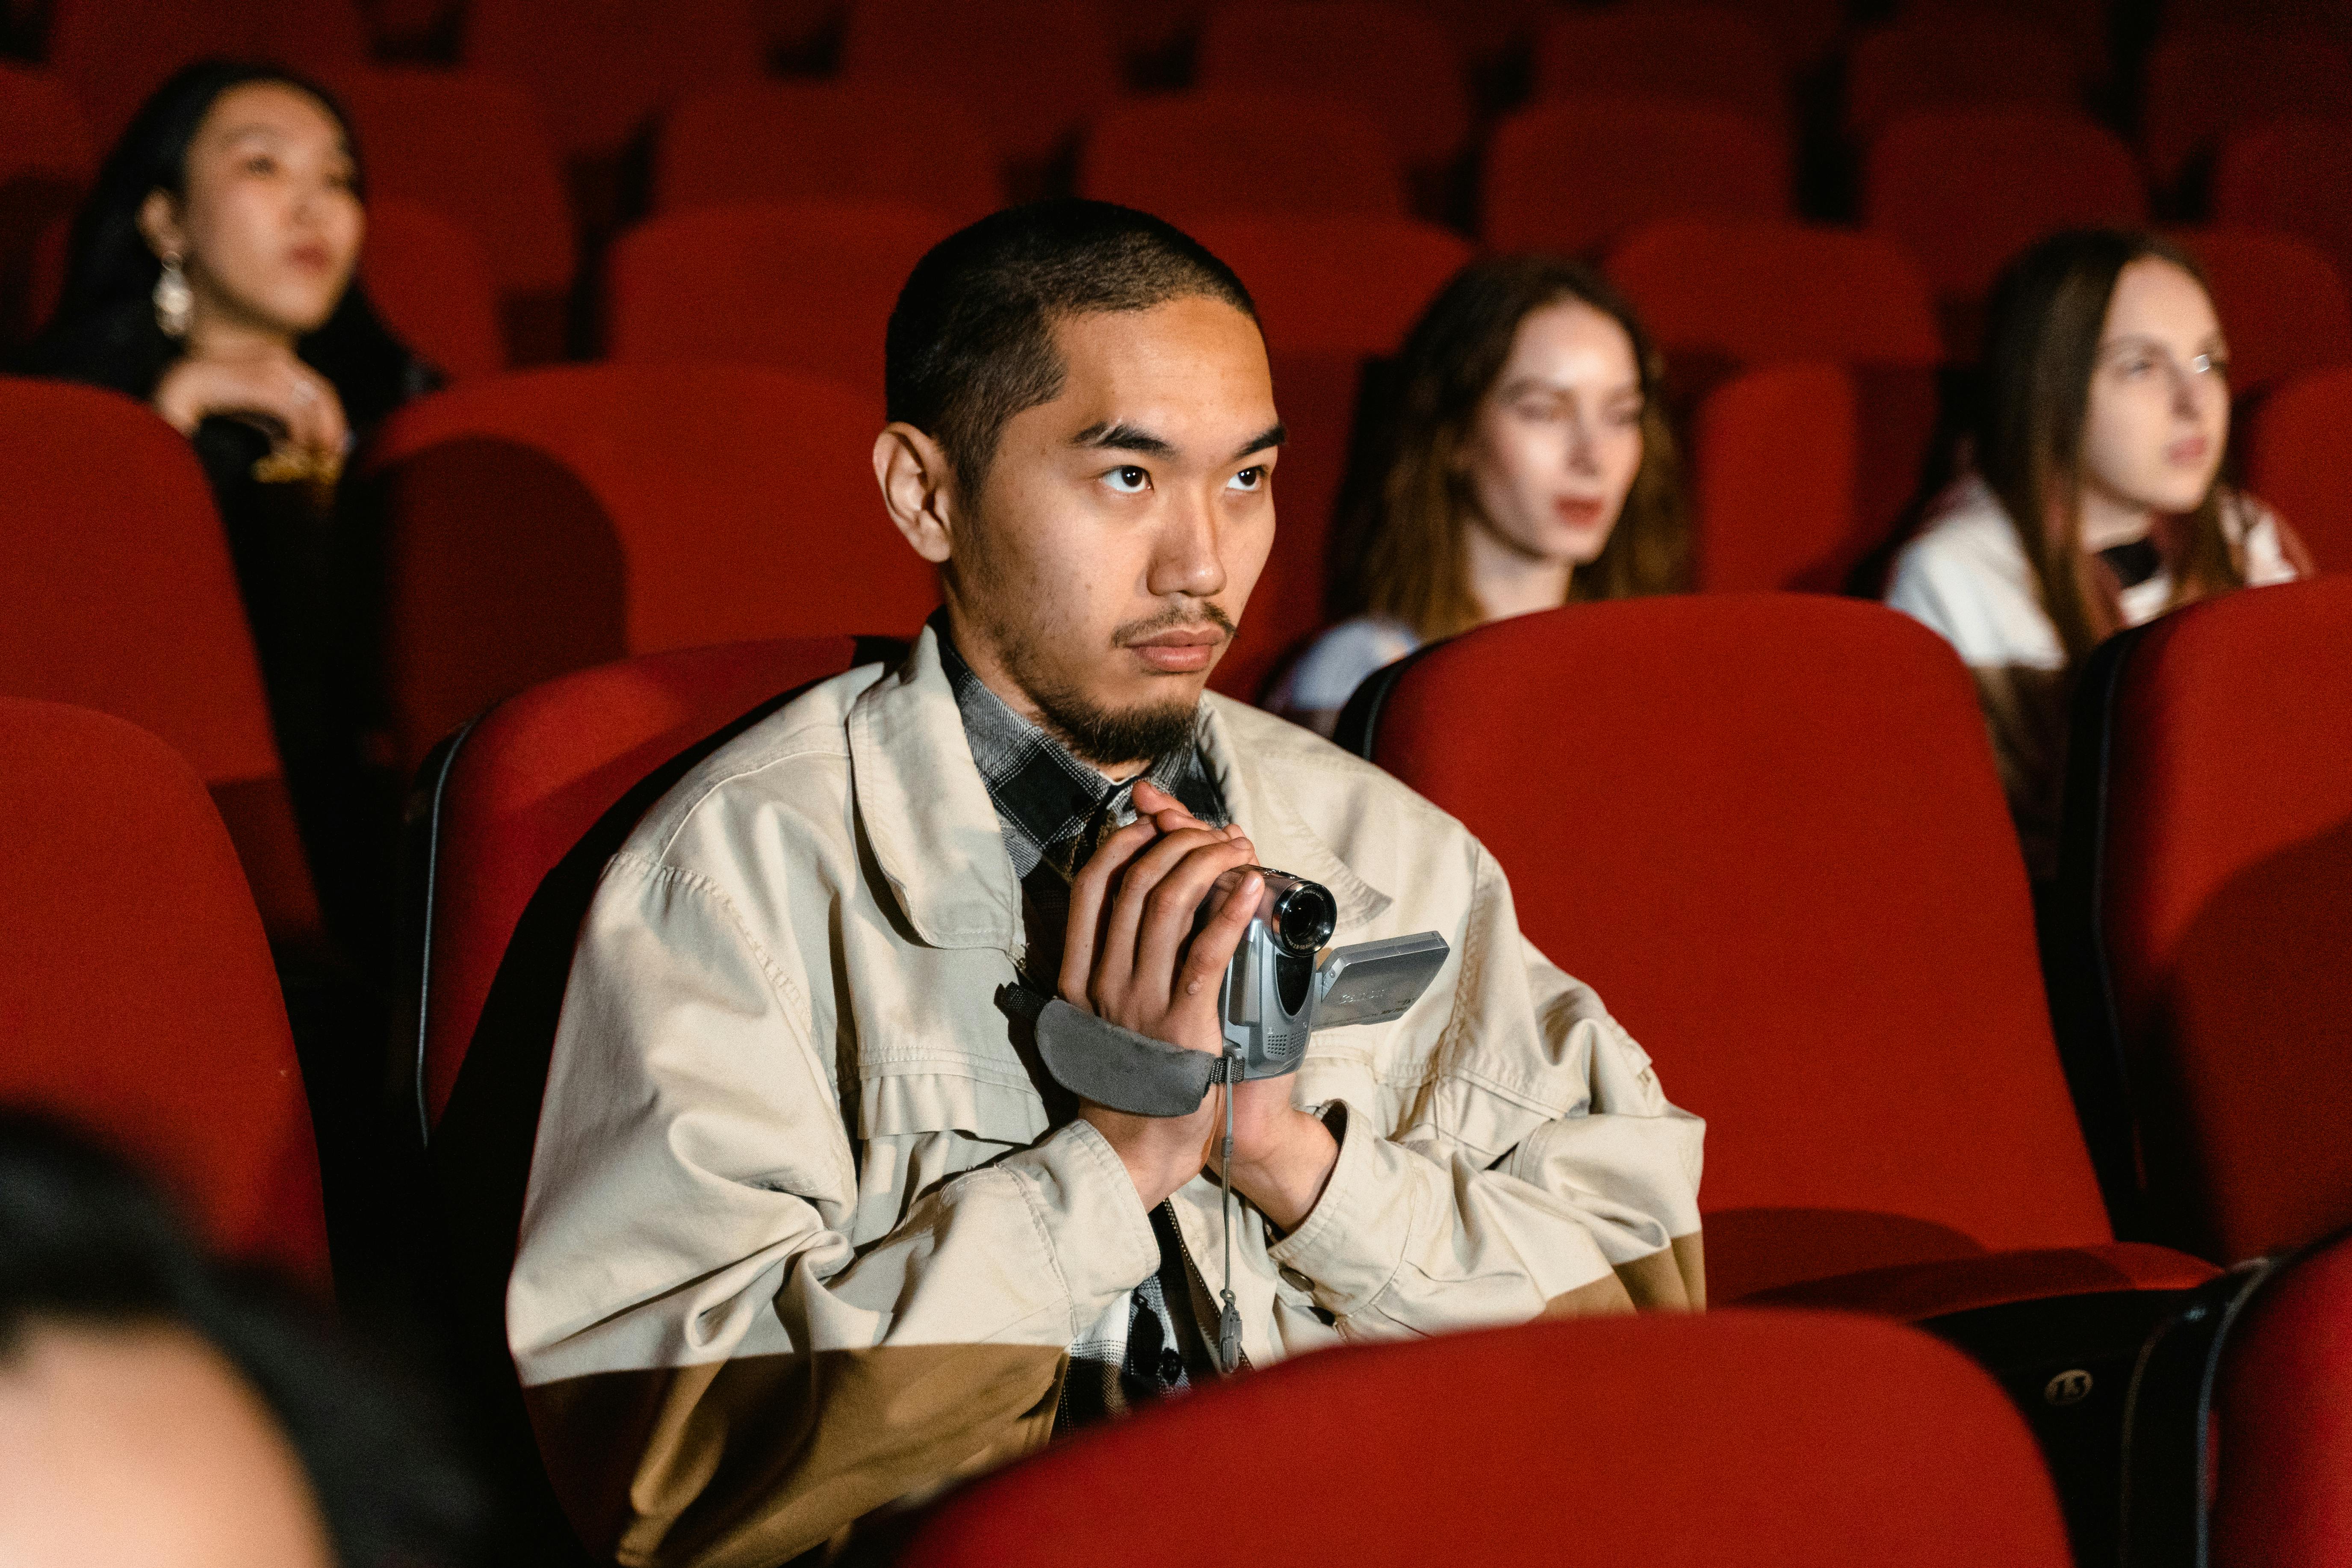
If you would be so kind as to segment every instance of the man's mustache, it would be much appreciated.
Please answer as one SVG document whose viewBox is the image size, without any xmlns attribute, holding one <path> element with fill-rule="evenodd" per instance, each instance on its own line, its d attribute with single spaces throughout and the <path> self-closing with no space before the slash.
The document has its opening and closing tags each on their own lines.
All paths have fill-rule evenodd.
<svg viewBox="0 0 2352 1568">
<path fill-rule="evenodd" d="M 1121 647 L 1170 631 L 1215 626 L 1229 640 L 1236 634 L 1236 624 L 1222 607 L 1213 601 L 1202 601 L 1193 605 L 1173 605 L 1151 616 L 1118 626 L 1112 635 L 1113 646 Z"/>
</svg>

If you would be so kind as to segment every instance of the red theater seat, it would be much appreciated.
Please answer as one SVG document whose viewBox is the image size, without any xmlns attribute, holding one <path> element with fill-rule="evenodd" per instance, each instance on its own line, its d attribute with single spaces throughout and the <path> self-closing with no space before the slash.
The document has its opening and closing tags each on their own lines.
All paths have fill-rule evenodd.
<svg viewBox="0 0 2352 1568">
<path fill-rule="evenodd" d="M 1776 127 L 1716 104 L 1630 95 L 1596 95 L 1547 100 L 1512 116 L 1496 128 L 1484 159 L 1481 233 L 1488 245 L 1501 250 L 1540 249 L 1587 255 L 1646 222 L 1685 216 L 1773 219 L 1789 212 L 1789 168 Z"/>
<path fill-rule="evenodd" d="M 196 773 L 162 741 L 121 720 L 74 707 L 0 698 L 0 815 L 8 840 L 0 876 L 0 1102 L 42 1110 L 100 1134 L 158 1177 L 213 1245 L 325 1289 L 327 1252 L 318 1162 L 301 1078 L 264 932 L 231 842 Z"/>
<path fill-rule="evenodd" d="M 575 0 L 466 0 L 462 64 L 519 84 L 532 96 L 559 151 L 569 159 L 614 157 L 664 109 L 689 91 L 761 74 L 765 48 L 749 0 L 668 0 L 663 5 L 580 4 Z"/>
<path fill-rule="evenodd" d="M 71 215 L 95 170 L 96 152 L 81 112 L 62 83 L 50 76 L 0 63 L 0 348 L 23 340 L 39 324 L 29 298 L 34 249 L 46 227 Z"/>
<path fill-rule="evenodd" d="M 48 69 L 70 86 L 100 144 L 111 144 L 143 100 L 178 68 L 208 57 L 271 60 L 306 71 L 355 63 L 365 55 L 365 33 L 352 0 L 51 0 L 44 59 Z"/>
<path fill-rule="evenodd" d="M 1378 117 L 1407 166 L 1419 170 L 1444 169 L 1462 150 L 1471 127 L 1468 97 L 1458 47 L 1443 21 L 1413 5 L 1374 0 L 1244 0 L 1213 8 L 1201 33 L 1195 75 L 1202 89 L 1332 97 L 1351 102 Z"/>
<path fill-rule="evenodd" d="M 971 110 L 1008 161 L 1033 176 L 1067 146 L 1078 131 L 1119 95 L 1119 67 L 1105 19 L 1090 0 L 997 0 L 982 6 L 953 0 L 851 0 L 841 52 L 841 77 L 849 82 L 887 84 L 956 100 Z"/>
<path fill-rule="evenodd" d="M 2281 382 L 2254 409 L 2245 436 L 2246 476 L 2250 489 L 2284 515 L 2303 540 L 2320 572 L 2352 573 L 2352 493 L 2342 481 L 2352 469 L 2352 366 L 2305 374 Z"/>
<path fill-rule="evenodd" d="M 2311 1241 L 2352 1221 L 2352 1063 L 2343 1047 L 2352 1007 L 2352 757 L 2344 720 L 2352 710 L 2352 578 L 2337 576 L 2246 591 L 2189 605 L 2110 642 L 2083 676 L 2061 852 L 2066 926 L 2092 969 L 2075 966 L 2095 998 L 2080 1052 L 2115 1064 L 2130 1089 L 2149 1232 L 2226 1263 Z"/>
<path fill-rule="evenodd" d="M 1866 145 L 1899 114 L 1948 107 L 2032 106 L 2059 115 L 2076 109 L 2081 86 L 2075 55 L 2067 39 L 2051 27 L 2017 11 L 1944 9 L 1911 16 L 1862 36 L 1852 47 L 1846 66 L 1846 124 L 1850 134 Z"/>
<path fill-rule="evenodd" d="M 2293 1261 L 2265 1284 L 2231 1335 L 2221 1373 L 2218 1405 L 2221 1438 L 2211 1535 L 2212 1562 L 2221 1568 L 2269 1568 L 2276 1564 L 2340 1563 L 2352 1549 L 2352 1236 L 2340 1236 Z"/>
<path fill-rule="evenodd" d="M 1841 365 L 1791 362 L 1747 371 L 1716 387 L 1698 406 L 1692 446 L 1695 584 L 1702 591 L 1840 591 L 1861 559 L 1879 542 L 1874 531 L 1859 528 L 1856 502 L 1858 417 L 1853 377 Z"/>
<path fill-rule="evenodd" d="M 2239 396 L 2262 390 L 2284 376 L 2352 363 L 2352 307 L 2344 279 L 2326 255 L 2309 244 L 2284 233 L 2218 227 L 2173 230 L 2170 235 L 2200 261 L 2231 353 L 2231 387 Z"/>
<path fill-rule="evenodd" d="M 399 196 L 383 195 L 371 199 L 360 272 L 369 298 L 394 332 L 454 381 L 492 374 L 504 368 L 506 354 L 495 289 L 487 257 L 473 236 L 432 208 Z"/>
<path fill-rule="evenodd" d="M 537 108 L 519 87 L 478 73 L 398 68 L 335 71 L 327 80 L 349 114 L 373 197 L 400 196 L 431 207 L 471 233 L 481 247 L 499 295 L 502 328 L 515 363 L 538 363 L 562 357 L 567 301 L 576 262 L 573 222 L 562 174 Z"/>
<path fill-rule="evenodd" d="M 936 600 L 934 574 L 891 528 L 874 486 L 869 452 L 881 423 L 878 397 L 756 365 L 668 364 L 564 367 L 498 378 L 409 405 L 387 424 L 370 467 L 385 506 L 390 605 L 386 661 L 395 750 L 412 766 L 436 740 L 490 703 L 541 680 L 620 657 L 774 634 L 826 635 L 871 626 L 912 634 Z"/>
<path fill-rule="evenodd" d="M 2170 185 L 2212 153 L 2219 138 L 2236 129 L 2290 116 L 2352 118 L 2352 47 L 2325 29 L 2283 26 L 2267 27 L 2231 21 L 2178 26 L 2150 51 L 2145 69 L 2142 107 L 2142 142 L 2148 163 L 2158 182 Z"/>
<path fill-rule="evenodd" d="M 762 363 L 831 379 L 870 397 L 881 389 L 886 324 L 906 279 L 919 258 L 957 226 L 948 215 L 895 203 L 756 204 L 698 209 L 655 219 L 621 237 L 608 256 L 605 284 L 606 340 L 611 359 L 627 363 L 701 360 Z"/>
<path fill-rule="evenodd" d="M 1270 348 L 1278 353 L 1390 353 L 1433 296 L 1472 256 L 1470 246 L 1449 230 L 1412 220 L 1340 215 L 1258 216 L 1232 215 L 1198 220 L 1187 229 L 1241 276 L 1257 305 Z"/>
<path fill-rule="evenodd" d="M 655 178 L 654 206 L 661 213 L 745 202 L 890 201 L 923 206 L 968 223 L 1003 205 L 1004 192 L 996 154 L 974 117 L 960 102 L 911 89 L 871 84 L 764 81 L 740 83 L 691 95 L 671 110 L 662 128 Z"/>
<path fill-rule="evenodd" d="M 1508 873 L 1522 929 L 1542 951 L 1594 988 L 1653 1056 L 1674 1100 L 1708 1121 L 1705 1203 L 1711 1298 L 1845 1306 L 1923 1319 L 2009 1301 L 2193 1286 L 2210 1267 L 2163 1248 L 2115 1242 L 2042 1001 L 2031 899 L 1969 678 L 1945 642 L 1878 605 L 1804 595 L 1721 595 L 1628 600 L 1532 615 L 1479 628 L 1375 677 L 1357 703 L 1374 702 L 1365 753 L 1472 827 Z"/>
<path fill-rule="evenodd" d="M 291 948 L 317 948 L 323 941 L 320 911 L 276 748 L 256 657 L 224 533 L 202 471 L 188 443 L 142 405 L 116 394 L 68 384 L 0 378 L 0 494 L 8 497 L 7 524 L 0 529 L 0 693 L 93 708 L 139 724 L 175 748 L 205 783 L 228 826 L 270 938 Z"/>
<path fill-rule="evenodd" d="M 1402 218 L 1406 210 L 1405 184 L 1386 128 L 1368 110 L 1344 102 L 1234 91 L 1134 100 L 1108 110 L 1089 129 L 1078 176 L 1079 195 L 1145 209 L 1181 224 L 1198 216 L 1228 213 L 1339 213 Z"/>
<path fill-rule="evenodd" d="M 1708 103 L 1740 111 L 1778 137 L 1785 136 L 1790 112 L 1780 52 L 1767 31 L 1735 11 L 1704 5 L 1642 5 L 1564 12 L 1550 18 L 1538 40 L 1534 68 L 1536 98 L 1640 95 Z"/>
<path fill-rule="evenodd" d="M 2299 118 L 2276 121 L 2227 135 L 2221 143 L 2211 185 L 2210 212 L 2217 224 L 2291 233 L 2322 249 L 2343 275 L 2352 276 L 2352 208 L 2342 198 L 2352 186 L 2352 118 L 2331 120 Z"/>
<path fill-rule="evenodd" d="M 1796 1563 L 1923 1568 L 1994 1563 L 2062 1568 L 2071 1561 L 2048 1478 L 2025 1426 L 1985 1375 L 1927 1337 L 1881 1324 L 1796 1313 L 1550 1323 L 1313 1354 L 1096 1430 L 950 1497 L 920 1524 L 900 1562 L 908 1568 L 973 1568 L 994 1563 L 1193 1565 L 1240 1551 L 1250 1561 L 1407 1568 L 1437 1562 L 1533 1563 L 1640 1563 L 1664 1568 L 1777 1568 Z M 1304 1485 L 1279 1499 L 1236 1500 L 1232 1475 L 1238 1445 L 1278 1436 L 1298 1454 Z M 1131 1495 L 1136 1477 L 1152 1479 L 1148 1529 Z M 1575 1484 L 1562 1484 L 1566 1455 L 1574 1455 Z"/>
<path fill-rule="evenodd" d="M 1980 345 L 1982 300 L 2001 267 L 2037 238 L 2071 226 L 2143 226 L 2148 213 L 2143 176 L 2132 152 L 2116 134 L 2078 113 L 2035 108 L 1976 108 L 1910 112 L 1894 118 L 1870 149 L 1863 205 L 1868 227 L 1897 241 L 1919 262 L 1940 300 L 1948 344 L 1955 358 L 1972 362 Z"/>
</svg>

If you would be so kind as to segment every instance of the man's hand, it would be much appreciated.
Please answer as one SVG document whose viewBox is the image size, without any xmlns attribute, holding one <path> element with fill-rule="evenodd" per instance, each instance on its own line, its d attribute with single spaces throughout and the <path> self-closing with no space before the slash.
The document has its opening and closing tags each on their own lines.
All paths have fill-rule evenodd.
<svg viewBox="0 0 2352 1568">
<path fill-rule="evenodd" d="M 1217 1008 L 1221 979 L 1259 902 L 1264 881 L 1253 871 L 1239 878 L 1195 935 L 1195 915 L 1219 878 L 1254 863 L 1255 849 L 1237 828 L 1210 828 L 1155 785 L 1140 782 L 1134 792 L 1139 819 L 1105 840 L 1074 881 L 1060 983 L 1062 998 L 1125 1028 L 1187 1048 L 1223 1054 Z M 1233 1184 L 1281 1228 L 1294 1228 L 1312 1208 L 1337 1157 L 1337 1144 L 1318 1120 L 1290 1106 L 1286 1079 L 1240 1084 L 1234 1095 Z M 1155 1206 L 1213 1160 L 1222 1142 L 1224 1088 L 1217 1086 L 1196 1112 L 1178 1118 L 1141 1118 L 1087 1102 L 1081 1112 L 1119 1152 L 1147 1208 Z"/>
</svg>

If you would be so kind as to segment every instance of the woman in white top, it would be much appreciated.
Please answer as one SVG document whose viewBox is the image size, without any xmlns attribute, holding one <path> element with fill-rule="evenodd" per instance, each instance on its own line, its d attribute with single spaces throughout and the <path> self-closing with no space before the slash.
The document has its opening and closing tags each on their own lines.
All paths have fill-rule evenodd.
<svg viewBox="0 0 2352 1568">
<path fill-rule="evenodd" d="M 1267 698 L 1272 710 L 1328 734 L 1361 679 L 1422 645 L 1496 619 L 1585 600 L 1680 590 L 1686 583 L 1688 533 L 1674 447 L 1655 395 L 1663 368 L 1630 305 L 1585 267 L 1553 258 L 1518 255 L 1474 261 L 1445 286 L 1409 333 L 1396 369 L 1394 406 L 1380 439 L 1360 446 L 1377 458 L 1345 487 L 1335 581 L 1344 620 L 1323 634 L 1292 665 Z"/>
<path fill-rule="evenodd" d="M 1885 599 L 1950 640 L 1973 674 L 2030 869 L 2041 880 L 2053 871 L 2072 674 L 2100 640 L 2183 603 L 2242 585 L 2290 581 L 2311 568 L 2286 524 L 2255 500 L 2219 481 L 2231 417 L 2226 341 L 2195 261 L 2153 235 L 2096 230 L 2064 233 L 2038 243 L 2007 268 L 1991 299 L 1973 468 L 1934 500 L 1922 532 L 1898 555 Z"/>
</svg>

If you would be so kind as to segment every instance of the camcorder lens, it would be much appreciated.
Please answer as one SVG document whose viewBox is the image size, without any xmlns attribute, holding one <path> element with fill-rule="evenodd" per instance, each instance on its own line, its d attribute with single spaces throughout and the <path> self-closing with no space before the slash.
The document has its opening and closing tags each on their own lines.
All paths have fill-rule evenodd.
<svg viewBox="0 0 2352 1568">
<path fill-rule="evenodd" d="M 1318 952 L 1328 941 L 1336 929 L 1336 903 L 1328 890 L 1318 883 L 1300 881 L 1284 891 L 1276 901 L 1275 932 L 1283 946 L 1297 955 Z"/>
</svg>

